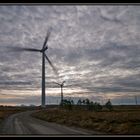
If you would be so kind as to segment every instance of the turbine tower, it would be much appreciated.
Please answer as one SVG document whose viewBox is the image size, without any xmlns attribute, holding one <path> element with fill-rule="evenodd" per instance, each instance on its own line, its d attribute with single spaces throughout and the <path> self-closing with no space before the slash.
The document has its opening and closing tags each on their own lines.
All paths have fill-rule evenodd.
<svg viewBox="0 0 140 140">
<path fill-rule="evenodd" d="M 61 90 L 61 104 L 63 107 L 63 88 L 65 81 L 64 81 L 61 83 L 53 82 L 56 84 L 60 86 Z"/>
<path fill-rule="evenodd" d="M 42 91 L 41 106 L 44 107 L 45 107 L 45 102 L 46 104 L 45 97 L 45 57 L 52 68 L 56 75 L 57 74 L 58 75 L 56 68 L 54 67 L 52 63 L 48 57 L 45 52 L 48 48 L 48 47 L 47 43 L 50 35 L 50 30 L 49 30 L 46 35 L 46 36 L 43 46 L 41 50 L 40 49 L 28 48 L 21 48 L 13 47 L 18 51 L 27 51 L 34 52 L 38 52 L 42 53 Z"/>
</svg>

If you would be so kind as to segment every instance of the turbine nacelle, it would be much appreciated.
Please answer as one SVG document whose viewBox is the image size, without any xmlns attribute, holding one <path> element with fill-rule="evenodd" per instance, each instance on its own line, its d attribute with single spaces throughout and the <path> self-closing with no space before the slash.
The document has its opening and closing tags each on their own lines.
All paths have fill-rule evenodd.
<svg viewBox="0 0 140 140">
<path fill-rule="evenodd" d="M 64 86 L 64 83 L 67 81 L 63 81 L 61 85 L 62 86 Z"/>
<path fill-rule="evenodd" d="M 45 52 L 48 48 L 48 44 L 46 47 L 41 49 L 40 51 L 41 53 Z"/>
<path fill-rule="evenodd" d="M 67 81 L 63 81 L 62 83 L 53 82 L 56 84 L 62 87 L 65 85 L 63 84 Z"/>
</svg>

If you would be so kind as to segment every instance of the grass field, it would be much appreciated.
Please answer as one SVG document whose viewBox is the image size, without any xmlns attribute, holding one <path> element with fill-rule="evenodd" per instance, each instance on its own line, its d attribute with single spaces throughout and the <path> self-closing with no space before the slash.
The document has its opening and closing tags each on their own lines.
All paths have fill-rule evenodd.
<svg viewBox="0 0 140 140">
<path fill-rule="evenodd" d="M 40 119 L 45 120 L 49 122 L 55 122 L 61 124 L 63 124 L 69 126 L 76 126 L 92 130 L 101 131 L 99 132 L 104 132 L 107 134 L 134 134 L 139 135 L 140 133 L 140 106 L 118 106 L 113 108 L 115 109 L 112 111 L 103 110 L 99 112 L 90 111 L 83 109 L 78 109 L 78 108 L 71 110 L 61 109 L 63 108 L 48 109 L 39 111 L 36 113 L 32 114 L 32 116 L 33 116 Z"/>
</svg>

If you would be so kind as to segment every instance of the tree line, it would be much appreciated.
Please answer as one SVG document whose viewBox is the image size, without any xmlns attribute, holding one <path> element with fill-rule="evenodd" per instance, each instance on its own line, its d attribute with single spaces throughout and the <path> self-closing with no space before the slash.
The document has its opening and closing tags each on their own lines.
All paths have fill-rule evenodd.
<svg viewBox="0 0 140 140">
<path fill-rule="evenodd" d="M 72 110 L 73 106 L 83 107 L 84 106 L 87 110 L 94 111 L 101 111 L 103 108 L 104 107 L 110 111 L 114 110 L 113 109 L 112 103 L 111 103 L 110 99 L 103 105 L 99 104 L 101 103 L 91 101 L 87 98 L 88 99 L 82 99 L 84 100 L 80 99 L 78 100 L 76 104 L 73 103 L 75 102 L 71 99 L 64 99 L 60 104 L 60 106 L 67 109 Z"/>
</svg>

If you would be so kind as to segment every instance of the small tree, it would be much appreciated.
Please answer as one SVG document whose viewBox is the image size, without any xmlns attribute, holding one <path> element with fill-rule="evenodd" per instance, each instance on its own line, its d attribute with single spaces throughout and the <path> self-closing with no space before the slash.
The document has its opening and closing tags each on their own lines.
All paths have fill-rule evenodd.
<svg viewBox="0 0 140 140">
<path fill-rule="evenodd" d="M 77 103 L 77 105 L 80 105 L 81 107 L 82 102 L 80 98 Z"/>
<path fill-rule="evenodd" d="M 85 105 L 86 103 L 85 99 L 84 101 L 83 99 L 82 104 Z"/>
<path fill-rule="evenodd" d="M 113 109 L 112 103 L 111 103 L 110 99 L 106 102 L 105 106 L 108 110 L 109 108 L 109 111 L 112 111 Z"/>
<path fill-rule="evenodd" d="M 94 109 L 94 105 L 93 101 L 91 101 L 88 106 L 88 110 L 92 111 Z"/>
<path fill-rule="evenodd" d="M 70 103 L 71 101 L 71 105 L 74 105 L 74 102 L 71 98 Z"/>
<path fill-rule="evenodd" d="M 88 105 L 90 104 L 90 100 L 89 99 L 85 99 L 85 104 Z"/>
<path fill-rule="evenodd" d="M 93 107 L 94 111 L 101 111 L 102 109 L 102 105 L 101 107 L 100 103 L 96 102 L 93 104 Z"/>
<path fill-rule="evenodd" d="M 85 104 L 88 111 L 90 107 L 90 100 L 89 99 L 85 99 Z"/>
<path fill-rule="evenodd" d="M 63 99 L 63 105 L 66 109 L 71 110 L 72 110 L 72 106 L 74 103 L 74 101 L 73 100 L 69 100 L 65 99 L 64 101 Z"/>
</svg>

